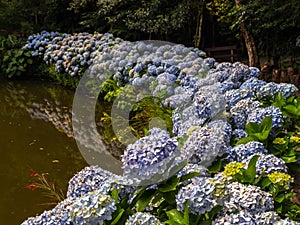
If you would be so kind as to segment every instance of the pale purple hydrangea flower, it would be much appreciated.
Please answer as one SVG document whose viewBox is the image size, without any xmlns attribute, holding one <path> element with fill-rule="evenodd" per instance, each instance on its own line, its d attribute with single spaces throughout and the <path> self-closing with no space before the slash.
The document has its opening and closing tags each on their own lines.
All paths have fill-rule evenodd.
<svg viewBox="0 0 300 225">
<path fill-rule="evenodd" d="M 188 204 L 189 212 L 196 215 L 203 214 L 210 211 L 214 207 L 218 205 L 222 205 L 225 197 L 226 197 L 225 184 L 223 184 L 212 178 L 206 178 L 196 177 L 191 179 L 191 183 L 181 188 L 176 197 L 177 209 L 180 211 L 184 211 L 185 205 L 188 200 Z M 224 195 L 218 193 L 222 193 L 218 190 L 221 189 L 224 191 Z"/>
<path fill-rule="evenodd" d="M 179 152 L 178 145 L 176 139 L 170 137 L 168 132 L 159 128 L 153 128 L 149 131 L 149 135 L 142 138 L 136 141 L 135 143 L 128 145 L 122 157 L 123 167 L 123 175 L 131 178 L 135 178 L 141 181 L 148 182 L 148 181 L 153 183 L 156 179 L 161 179 L 166 176 L 166 179 L 172 172 L 173 166 L 178 166 L 181 162 L 175 160 L 175 158 L 179 156 Z"/>
<path fill-rule="evenodd" d="M 223 216 L 220 216 L 215 219 L 212 224 L 215 225 L 257 225 L 256 221 L 257 221 L 252 214 L 244 210 L 242 210 L 237 213 L 227 214 Z"/>
<path fill-rule="evenodd" d="M 231 129 L 230 125 L 226 122 L 221 120 L 216 120 L 218 121 L 213 121 L 209 123 L 205 126 L 197 129 L 191 133 L 181 149 L 183 155 L 192 163 L 198 163 L 205 166 L 209 166 L 216 157 L 224 154 L 226 149 L 229 145 L 231 134 Z"/>
<path fill-rule="evenodd" d="M 104 194 L 97 190 L 95 190 L 84 195 L 74 200 L 74 201 L 70 207 L 70 216 L 73 223 L 80 225 L 86 224 L 95 225 L 103 225 L 104 221 L 108 221 L 112 219 L 112 213 L 117 209 L 115 202 L 110 195 Z"/>
<path fill-rule="evenodd" d="M 162 225 L 165 223 L 160 222 L 155 216 L 149 213 L 139 212 L 137 212 L 129 217 L 126 222 L 125 225 Z"/>
<path fill-rule="evenodd" d="M 228 201 L 224 201 L 224 207 L 221 212 L 221 215 L 238 211 L 244 210 L 251 213 L 260 213 L 268 211 L 274 211 L 274 204 L 273 199 L 271 194 L 267 192 L 261 190 L 260 187 L 249 185 L 245 185 L 237 182 L 233 182 L 228 185 L 228 193 L 229 191 Z"/>
</svg>

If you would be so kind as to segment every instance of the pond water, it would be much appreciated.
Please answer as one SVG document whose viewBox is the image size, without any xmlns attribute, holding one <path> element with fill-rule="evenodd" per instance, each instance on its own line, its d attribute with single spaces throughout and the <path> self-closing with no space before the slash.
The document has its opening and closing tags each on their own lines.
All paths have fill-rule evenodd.
<svg viewBox="0 0 300 225">
<path fill-rule="evenodd" d="M 84 168 L 87 164 L 81 155 L 78 149 L 75 141 L 72 137 L 71 124 L 71 107 L 73 99 L 73 91 L 69 90 L 49 81 L 33 80 L 20 80 L 16 81 L 0 80 L 0 172 L 0 178 L 1 182 L 0 189 L 0 224 L 4 224 L 8 225 L 19 224 L 29 216 L 33 216 L 53 207 L 53 205 L 48 205 L 54 200 L 44 196 L 40 189 L 32 190 L 25 188 L 36 179 L 29 175 L 36 172 L 40 174 L 47 173 L 46 178 L 53 183 L 66 192 L 68 180 L 77 172 Z"/>
</svg>

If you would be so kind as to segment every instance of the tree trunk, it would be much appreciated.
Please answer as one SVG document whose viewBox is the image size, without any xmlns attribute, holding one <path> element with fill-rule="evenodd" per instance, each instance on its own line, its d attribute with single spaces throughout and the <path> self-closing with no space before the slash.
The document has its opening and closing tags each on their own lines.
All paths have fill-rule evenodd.
<svg viewBox="0 0 300 225">
<path fill-rule="evenodd" d="M 203 16 L 203 9 L 204 5 L 202 0 L 200 0 L 199 5 L 200 5 L 198 9 L 197 23 L 195 36 L 194 45 L 196 48 L 200 48 L 201 36 L 202 32 Z"/>
<path fill-rule="evenodd" d="M 241 30 L 245 43 L 248 55 L 249 65 L 250 66 L 256 67 L 260 68 L 260 64 L 257 49 L 255 43 L 254 38 L 251 32 L 247 30 L 245 25 L 244 22 L 241 22 L 240 24 Z"/>
<path fill-rule="evenodd" d="M 251 31 L 248 29 L 247 29 L 246 25 L 243 21 L 241 22 L 240 23 L 240 27 L 243 38 L 244 39 L 248 55 L 248 57 L 249 63 L 248 61 L 249 66 L 257 67 L 260 68 L 260 65 L 259 58 L 253 35 Z M 237 8 L 238 7 L 240 6 L 240 0 L 235 0 Z"/>
</svg>

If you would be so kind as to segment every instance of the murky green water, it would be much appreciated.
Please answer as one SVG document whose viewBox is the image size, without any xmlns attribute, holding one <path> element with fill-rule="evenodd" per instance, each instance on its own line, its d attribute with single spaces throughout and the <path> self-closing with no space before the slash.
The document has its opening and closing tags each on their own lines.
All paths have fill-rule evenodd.
<svg viewBox="0 0 300 225">
<path fill-rule="evenodd" d="M 30 176 L 34 171 L 40 173 L 48 173 L 47 178 L 66 191 L 68 181 L 75 173 L 79 171 L 87 165 L 80 153 L 72 136 L 71 127 L 71 106 L 73 98 L 73 91 L 64 88 L 58 85 L 47 81 L 35 80 L 14 81 L 0 80 L 0 178 L 1 182 L 0 189 L 0 224 L 10 225 L 19 224 L 29 216 L 33 216 L 53 207 L 54 206 L 45 204 L 53 201 L 47 197 L 43 196 L 39 190 L 27 190 L 26 188 L 35 178 Z"/>
</svg>

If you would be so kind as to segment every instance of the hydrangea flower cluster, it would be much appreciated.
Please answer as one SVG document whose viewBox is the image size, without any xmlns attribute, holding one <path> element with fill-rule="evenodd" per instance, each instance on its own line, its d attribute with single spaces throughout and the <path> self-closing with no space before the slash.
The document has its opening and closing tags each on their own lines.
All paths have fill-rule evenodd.
<svg viewBox="0 0 300 225">
<path fill-rule="evenodd" d="M 96 165 L 90 166 L 85 168 L 70 179 L 68 188 L 67 193 L 67 198 L 71 198 L 71 199 L 75 198 L 80 197 L 89 193 L 97 190 L 103 193 L 107 194 L 114 189 L 118 189 L 119 200 L 126 196 L 132 197 L 136 189 L 136 186 L 123 185 L 123 183 L 126 183 L 123 178 L 108 171 L 103 169 Z"/>
<path fill-rule="evenodd" d="M 264 173 L 265 175 L 270 174 L 276 171 L 278 172 L 287 173 L 288 173 L 288 169 L 283 159 L 277 157 L 272 154 L 257 154 L 260 155 L 260 156 L 257 161 L 256 166 L 256 172 L 258 176 L 264 171 Z M 252 156 L 244 160 L 247 166 L 252 157 Z"/>
<path fill-rule="evenodd" d="M 188 201 L 189 212 L 196 215 L 203 214 L 210 211 L 214 207 L 218 205 L 222 205 L 224 200 L 225 194 L 223 196 L 218 194 L 218 185 L 213 178 L 206 178 L 194 177 L 188 185 L 184 186 L 178 193 L 176 197 L 177 209 L 180 211 L 184 211 L 186 201 Z M 224 186 L 221 187 L 224 189 Z"/>
<path fill-rule="evenodd" d="M 235 105 L 230 108 L 230 120 L 233 126 L 234 127 L 238 129 L 245 129 L 245 127 L 247 120 L 248 116 L 252 111 L 262 105 L 261 104 L 261 103 L 257 101 L 255 101 L 251 98 L 247 98 L 237 102 Z"/>
<path fill-rule="evenodd" d="M 227 214 L 223 216 L 218 217 L 214 220 L 213 224 L 216 225 L 223 225 L 227 224 L 234 225 L 257 225 L 257 221 L 253 216 L 252 214 L 247 211 L 241 210 L 243 211 L 240 211 L 236 214 Z"/>
<path fill-rule="evenodd" d="M 157 218 L 149 213 L 138 212 L 129 217 L 130 218 L 126 221 L 125 225 L 162 225 L 165 223 L 160 222 Z"/>
<path fill-rule="evenodd" d="M 42 225 L 40 224 L 47 225 L 54 225 L 52 224 L 61 225 L 71 225 L 73 224 L 71 220 L 70 213 L 70 205 L 74 202 L 69 197 L 54 207 L 52 210 L 45 211 L 41 214 L 35 217 L 30 217 L 25 221 L 21 224 L 24 225 Z"/>
<path fill-rule="evenodd" d="M 63 33 L 64 34 L 60 34 L 56 32 L 50 32 L 44 31 L 39 34 L 33 35 L 28 37 L 27 44 L 22 48 L 32 50 L 32 55 L 36 56 L 40 55 L 43 56 L 43 60 L 49 65 L 55 65 L 55 72 L 60 72 L 67 73 L 72 76 L 79 74 L 89 66 L 93 63 L 94 58 L 105 48 L 115 44 L 119 39 L 114 40 L 112 34 L 101 34 L 77 33 L 72 35 Z"/>
<path fill-rule="evenodd" d="M 192 101 L 188 102 L 185 102 L 174 110 L 174 113 L 172 118 L 173 122 L 173 132 L 175 136 L 181 137 L 187 134 L 188 130 L 192 127 L 196 126 L 201 127 L 204 123 L 210 119 L 216 119 L 224 117 L 225 105 L 225 101 L 220 88 L 219 84 L 212 84 L 199 88 L 197 92 L 194 93 Z"/>
<path fill-rule="evenodd" d="M 229 145 L 231 134 L 231 128 L 228 123 L 221 120 L 217 120 L 207 124 L 207 126 L 202 127 L 192 132 L 184 144 L 181 150 L 183 155 L 192 163 L 197 163 L 205 166 L 209 166 L 216 157 L 224 154 L 226 149 Z"/>
<path fill-rule="evenodd" d="M 70 207 L 70 216 L 72 221 L 76 224 L 81 225 L 85 224 L 96 225 L 102 225 L 104 221 L 112 219 L 112 214 L 116 209 L 115 202 L 110 195 L 104 194 L 100 190 L 96 190 L 81 197 L 76 199 Z"/>
<path fill-rule="evenodd" d="M 241 162 L 247 159 L 252 157 L 253 155 L 260 154 L 267 154 L 267 149 L 265 149 L 262 143 L 255 141 L 251 141 L 245 144 L 242 144 L 232 147 L 231 146 L 226 149 L 227 156 L 224 160 Z"/>
<path fill-rule="evenodd" d="M 267 97 L 274 98 L 277 93 L 281 93 L 285 98 L 295 95 L 298 90 L 296 86 L 292 84 L 288 84 L 284 83 L 279 84 L 272 82 L 268 82 L 270 83 L 267 83 L 261 87 L 260 88 L 256 94 L 257 97 L 259 98 L 263 98 Z"/>
<path fill-rule="evenodd" d="M 230 177 L 234 176 L 235 175 L 240 172 L 240 169 L 244 167 L 244 164 L 239 162 L 232 162 L 228 163 L 225 167 L 225 168 L 223 172 L 223 176 Z"/>
<path fill-rule="evenodd" d="M 109 184 L 108 180 L 114 175 L 110 172 L 102 169 L 98 166 L 97 165 L 93 166 L 87 167 L 75 175 L 70 179 L 68 188 L 67 195 L 68 198 L 72 198 L 81 197 L 81 196 L 104 187 L 108 182 Z"/>
<path fill-rule="evenodd" d="M 170 167 L 174 161 L 177 156 L 179 151 L 178 146 L 176 139 L 170 137 L 168 132 L 159 128 L 153 128 L 149 131 L 149 135 L 142 138 L 138 140 L 134 143 L 127 146 L 127 148 L 122 156 L 123 168 L 123 172 L 124 176 L 128 176 L 140 180 L 155 179 L 154 177 L 164 176 L 169 175 L 171 168 Z"/>
<path fill-rule="evenodd" d="M 40 32 L 42 33 L 30 35 L 27 40 L 27 42 L 25 46 L 23 46 L 23 49 L 33 50 L 32 51 L 31 53 L 33 57 L 34 56 L 43 55 L 45 51 L 47 45 L 53 43 L 53 39 L 60 36 L 62 38 L 68 36 L 67 34 L 61 34 L 58 32 L 49 32 L 44 30 L 44 31 Z"/>
<path fill-rule="evenodd" d="M 287 174 L 275 171 L 275 172 L 272 173 L 267 175 L 270 181 L 274 184 L 279 184 L 277 185 L 282 186 L 287 189 L 289 188 L 291 184 L 294 180 L 289 174 Z"/>
<path fill-rule="evenodd" d="M 251 213 L 260 213 L 274 210 L 274 204 L 272 196 L 270 193 L 262 191 L 259 187 L 250 185 L 246 185 L 236 182 L 228 184 L 229 200 L 224 202 L 224 208 L 222 209 L 222 213 L 230 213 L 236 211 L 245 210 Z"/>
<path fill-rule="evenodd" d="M 273 128 L 277 128 L 282 126 L 284 122 L 283 115 L 279 108 L 275 106 L 268 106 L 270 107 L 262 108 L 257 108 L 255 109 L 248 115 L 247 122 L 261 123 L 265 117 L 270 116 L 272 117 L 272 126 Z"/>
</svg>

